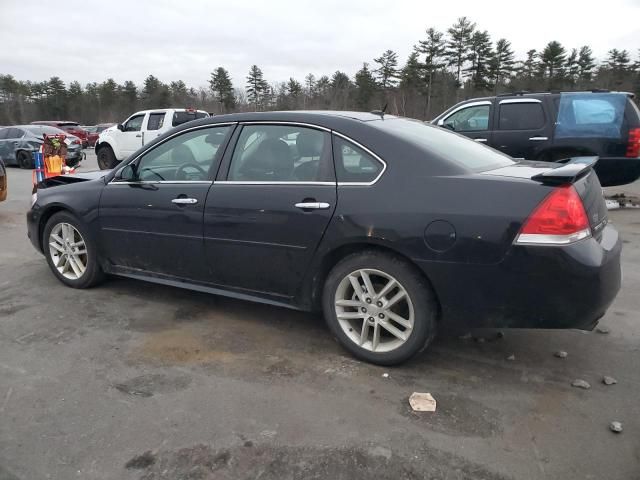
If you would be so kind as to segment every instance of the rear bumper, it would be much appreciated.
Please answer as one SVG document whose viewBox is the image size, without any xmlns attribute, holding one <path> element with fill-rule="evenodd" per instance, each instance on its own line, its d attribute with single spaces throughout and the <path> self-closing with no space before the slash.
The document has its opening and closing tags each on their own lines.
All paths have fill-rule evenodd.
<svg viewBox="0 0 640 480">
<path fill-rule="evenodd" d="M 442 307 L 442 321 L 446 324 L 469 327 L 532 328 L 567 328 L 592 329 L 616 297 L 621 285 L 620 257 L 622 242 L 616 229 L 609 225 L 603 230 L 600 240 L 590 238 L 570 245 L 559 247 L 527 246 L 514 246 L 501 263 L 493 265 L 475 265 L 419 263 L 432 282 Z"/>
<path fill-rule="evenodd" d="M 611 186 L 624 185 L 636 181 L 640 176 L 640 158 L 620 157 L 600 157 L 594 168 L 599 178 L 600 182 L 603 187 Z"/>
</svg>

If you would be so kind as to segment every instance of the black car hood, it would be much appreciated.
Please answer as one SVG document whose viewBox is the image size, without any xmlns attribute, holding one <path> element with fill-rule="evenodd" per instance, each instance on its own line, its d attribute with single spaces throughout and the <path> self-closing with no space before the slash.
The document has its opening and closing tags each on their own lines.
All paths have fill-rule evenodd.
<svg viewBox="0 0 640 480">
<path fill-rule="evenodd" d="M 62 185 L 64 185 L 81 182 L 95 180 L 105 177 L 111 170 L 96 170 L 94 171 L 89 171 L 57 176 L 46 179 L 38 184 L 39 189 Z"/>
</svg>

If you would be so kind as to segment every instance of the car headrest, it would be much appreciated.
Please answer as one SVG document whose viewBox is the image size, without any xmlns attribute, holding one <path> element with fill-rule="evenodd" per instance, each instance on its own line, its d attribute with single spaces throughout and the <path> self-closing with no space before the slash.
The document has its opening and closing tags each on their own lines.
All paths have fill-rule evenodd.
<svg viewBox="0 0 640 480">
<path fill-rule="evenodd" d="M 320 157 L 322 153 L 324 142 L 324 136 L 321 131 L 309 130 L 303 130 L 298 135 L 296 139 L 296 145 L 298 152 L 301 157 Z"/>
<path fill-rule="evenodd" d="M 255 153 L 248 159 L 244 163 L 239 171 L 245 176 L 257 180 L 289 180 L 293 171 L 294 165 L 294 161 L 289 148 L 285 142 L 279 139 L 272 139 L 266 138 L 258 147 Z"/>
</svg>

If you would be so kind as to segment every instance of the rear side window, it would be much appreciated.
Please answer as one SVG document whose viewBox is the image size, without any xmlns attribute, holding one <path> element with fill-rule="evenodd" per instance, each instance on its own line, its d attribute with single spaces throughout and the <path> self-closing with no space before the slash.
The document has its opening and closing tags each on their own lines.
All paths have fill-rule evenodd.
<svg viewBox="0 0 640 480">
<path fill-rule="evenodd" d="M 8 130 L 7 128 L 7 133 L 5 138 L 10 139 L 14 139 L 21 138 L 24 134 L 25 133 L 21 130 L 16 128 L 9 128 Z"/>
<path fill-rule="evenodd" d="M 162 127 L 164 122 L 165 114 L 164 112 L 160 113 L 151 113 L 149 117 L 147 128 L 147 130 L 158 130 Z"/>
<path fill-rule="evenodd" d="M 558 117 L 555 134 L 556 138 L 582 138 L 587 137 L 610 138 L 620 138 L 623 125 L 626 107 L 628 100 L 626 95 L 622 94 L 567 93 L 561 95 L 558 107 Z"/>
<path fill-rule="evenodd" d="M 545 117 L 543 108 L 541 103 L 507 103 L 499 105 L 499 130 L 536 130 L 545 126 Z"/>
<path fill-rule="evenodd" d="M 0 140 L 8 138 L 8 134 L 10 129 L 6 128 L 2 128 L 1 130 L 0 128 Z"/>
<path fill-rule="evenodd" d="M 336 168 L 336 174 L 338 182 L 346 183 L 371 183 L 379 176 L 383 169 L 383 164 L 368 152 L 354 144 L 338 136 L 334 136 L 334 153 Z"/>
<path fill-rule="evenodd" d="M 174 112 L 172 122 L 172 126 L 174 127 L 193 120 L 209 117 L 205 112 L 192 111 L 194 112 L 186 111 L 181 112 Z"/>
</svg>

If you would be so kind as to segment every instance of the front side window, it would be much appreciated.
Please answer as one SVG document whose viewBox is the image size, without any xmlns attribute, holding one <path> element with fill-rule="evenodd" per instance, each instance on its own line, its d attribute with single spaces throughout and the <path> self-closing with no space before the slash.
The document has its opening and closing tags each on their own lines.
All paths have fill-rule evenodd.
<svg viewBox="0 0 640 480">
<path fill-rule="evenodd" d="M 159 145 L 141 157 L 136 166 L 136 179 L 140 181 L 207 181 L 217 168 L 222 152 L 221 147 L 224 143 L 231 127 L 227 126 L 219 126 L 200 129 L 181 134 Z"/>
<path fill-rule="evenodd" d="M 147 130 L 158 130 L 162 128 L 164 122 L 165 114 L 164 112 L 162 113 L 151 113 L 147 125 Z"/>
<path fill-rule="evenodd" d="M 336 174 L 338 182 L 361 183 L 368 183 L 372 182 L 378 177 L 382 170 L 383 166 L 380 161 L 361 148 L 350 142 L 340 137 L 334 136 L 334 152 L 336 167 Z"/>
<path fill-rule="evenodd" d="M 461 109 L 451 115 L 445 119 L 443 125 L 457 132 L 484 131 L 489 129 L 489 125 L 490 105 L 479 105 Z"/>
<path fill-rule="evenodd" d="M 228 177 L 229 181 L 252 182 L 304 182 L 333 181 L 333 169 L 331 161 L 330 137 L 328 133 L 310 128 L 293 125 L 249 125 L 243 127 L 233 154 Z"/>
<path fill-rule="evenodd" d="M 537 130 L 544 127 L 545 123 L 545 117 L 543 108 L 541 103 L 508 103 L 500 105 L 499 116 L 499 130 Z"/>
<path fill-rule="evenodd" d="M 129 119 L 124 125 L 123 131 L 128 132 L 133 132 L 140 131 L 143 121 L 145 115 L 144 114 L 140 115 L 137 115 Z"/>
</svg>

